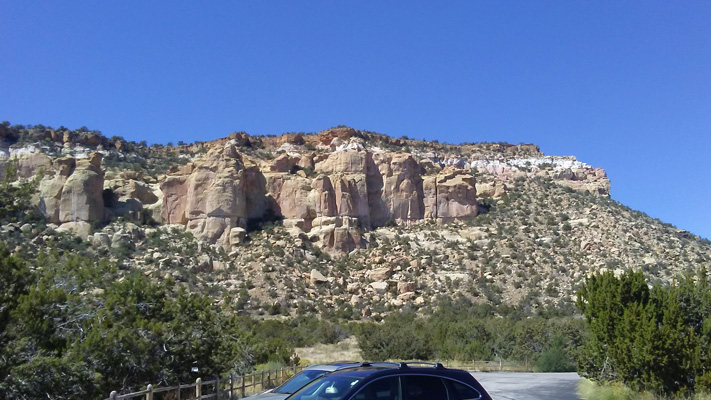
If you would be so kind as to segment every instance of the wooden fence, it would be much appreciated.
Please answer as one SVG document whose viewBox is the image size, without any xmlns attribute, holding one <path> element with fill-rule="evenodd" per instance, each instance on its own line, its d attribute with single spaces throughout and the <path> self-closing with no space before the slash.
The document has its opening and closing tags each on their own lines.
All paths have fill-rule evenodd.
<svg viewBox="0 0 711 400">
<path fill-rule="evenodd" d="M 192 400 L 211 399 L 215 400 L 226 399 L 238 399 L 275 387 L 302 369 L 302 367 L 295 366 L 291 368 L 285 368 L 273 371 L 264 371 L 242 376 L 231 374 L 225 377 L 217 377 L 211 380 L 204 381 L 200 377 L 193 383 L 167 387 L 155 387 L 149 384 L 145 390 L 126 394 L 119 394 L 114 390 L 106 400 L 118 400 L 142 398 L 146 400 Z"/>
</svg>

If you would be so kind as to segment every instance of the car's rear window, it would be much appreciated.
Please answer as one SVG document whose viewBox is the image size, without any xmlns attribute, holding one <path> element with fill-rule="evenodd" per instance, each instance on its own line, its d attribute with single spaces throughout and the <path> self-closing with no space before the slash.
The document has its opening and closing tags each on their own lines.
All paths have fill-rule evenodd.
<svg viewBox="0 0 711 400">
<path fill-rule="evenodd" d="M 449 386 L 450 390 L 450 395 L 449 400 L 472 400 L 481 398 L 481 394 L 476 390 L 467 385 L 449 379 L 445 379 Z"/>
</svg>

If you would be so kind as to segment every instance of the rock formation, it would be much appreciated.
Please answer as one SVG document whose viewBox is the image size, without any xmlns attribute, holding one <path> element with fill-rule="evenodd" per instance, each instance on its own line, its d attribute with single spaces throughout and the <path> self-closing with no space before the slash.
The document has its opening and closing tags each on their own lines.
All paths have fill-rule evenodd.
<svg viewBox="0 0 711 400">
<path fill-rule="evenodd" d="M 362 230 L 384 225 L 389 220 L 408 222 L 429 218 L 444 222 L 454 219 L 471 218 L 477 214 L 475 180 L 468 171 L 450 168 L 436 175 L 425 177 L 425 170 L 410 153 L 373 153 L 364 147 L 358 137 L 352 137 L 343 149 L 326 153 L 279 156 L 269 162 L 261 162 L 259 166 L 245 164 L 234 140 L 222 143 L 194 162 L 171 171 L 161 183 L 162 201 L 161 219 L 163 223 L 185 225 L 189 231 L 210 241 L 232 247 L 234 237 L 238 242 L 242 239 L 231 234 L 232 228 L 245 228 L 249 220 L 263 218 L 267 215 L 282 218 L 295 236 L 304 235 L 330 249 L 346 252 L 363 246 Z M 331 130 L 325 136 L 342 139 Z M 311 168 L 313 174 L 309 177 L 303 170 Z M 300 142 L 299 138 L 290 138 L 288 142 Z"/>
<path fill-rule="evenodd" d="M 77 160 L 74 169 L 67 178 L 62 188 L 59 207 L 59 222 L 94 221 L 103 221 L 104 217 L 103 185 L 104 181 L 104 176 L 101 170 L 101 154 L 97 153 L 92 153 L 88 159 L 83 159 Z"/>
<path fill-rule="evenodd" d="M 103 221 L 105 217 L 104 203 L 103 199 L 104 177 L 101 167 L 102 154 L 98 153 L 91 153 L 88 158 L 78 160 L 70 157 L 58 158 L 52 161 L 34 154 L 22 158 L 19 163 L 22 174 L 26 176 L 33 175 L 41 170 L 45 177 L 40 181 L 38 193 L 35 200 L 39 210 L 47 219 L 49 223 L 61 224 L 65 223 Z"/>
<path fill-rule="evenodd" d="M 163 196 L 161 218 L 164 223 L 186 225 L 187 230 L 211 242 L 218 242 L 225 245 L 230 245 L 230 233 L 232 228 L 246 226 L 246 221 L 249 216 L 247 190 L 259 189 L 246 187 L 245 168 L 241 155 L 237 151 L 233 142 L 213 148 L 198 162 L 177 168 L 162 181 L 160 186 Z"/>
<path fill-rule="evenodd" d="M 57 224 L 102 221 L 118 216 L 141 221 L 151 218 L 158 223 L 180 225 L 196 236 L 229 250 L 243 241 L 247 232 L 262 223 L 280 220 L 296 239 L 309 240 L 331 251 L 348 252 L 365 245 L 364 232 L 390 223 L 415 224 L 428 219 L 441 223 L 474 218 L 478 213 L 477 190 L 482 197 L 502 199 L 507 186 L 520 176 L 544 177 L 577 190 L 609 195 L 609 181 L 602 169 L 593 168 L 570 157 L 545 157 L 534 145 L 476 144 L 459 146 L 433 145 L 425 152 L 407 151 L 410 139 L 393 139 L 349 128 L 333 128 L 314 135 L 286 134 L 278 138 L 252 138 L 243 133 L 234 133 L 222 140 L 179 147 L 201 152 L 183 165 L 175 165 L 164 175 L 151 175 L 141 172 L 101 168 L 102 154 L 123 158 L 132 145 L 119 141 L 115 144 L 92 132 L 38 131 L 39 138 L 56 142 L 60 152 L 76 156 L 50 157 L 34 147 L 18 148 L 8 147 L 9 157 L 18 158 L 20 176 L 31 177 L 41 170 L 46 171 L 36 200 L 40 210 L 50 222 Z M 93 148 L 102 152 L 88 153 Z"/>
</svg>

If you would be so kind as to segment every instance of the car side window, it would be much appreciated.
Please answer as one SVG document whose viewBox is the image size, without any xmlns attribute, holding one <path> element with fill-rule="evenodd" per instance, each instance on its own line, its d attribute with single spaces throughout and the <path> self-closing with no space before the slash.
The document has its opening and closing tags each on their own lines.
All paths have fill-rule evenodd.
<svg viewBox="0 0 711 400">
<path fill-rule="evenodd" d="M 441 378 L 433 376 L 413 375 L 402 376 L 402 384 L 403 400 L 448 400 L 447 390 Z"/>
<path fill-rule="evenodd" d="M 450 395 L 449 400 L 473 400 L 481 398 L 481 393 L 477 390 L 469 386 L 459 382 L 448 379 L 444 379 L 448 387 Z"/>
<path fill-rule="evenodd" d="M 395 376 L 378 379 L 373 381 L 364 386 L 361 390 L 352 397 L 353 400 L 403 400 L 400 391 L 399 377 Z"/>
</svg>

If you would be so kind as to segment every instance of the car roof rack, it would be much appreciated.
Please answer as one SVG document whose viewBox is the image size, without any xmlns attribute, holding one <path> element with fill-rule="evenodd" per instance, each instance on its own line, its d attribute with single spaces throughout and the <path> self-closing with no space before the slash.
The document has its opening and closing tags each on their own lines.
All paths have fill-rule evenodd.
<svg viewBox="0 0 711 400">
<path fill-rule="evenodd" d="M 431 366 L 435 369 L 444 369 L 445 367 L 439 362 L 434 362 L 436 363 L 422 361 L 414 360 L 410 361 L 406 361 L 400 362 L 398 363 L 400 368 L 407 368 L 411 365 L 422 365 Z"/>
<path fill-rule="evenodd" d="M 396 362 L 384 361 L 371 362 L 369 361 L 365 361 L 360 364 L 361 367 L 380 366 L 384 366 L 399 367 L 400 363 Z"/>
<path fill-rule="evenodd" d="M 420 365 L 433 367 L 435 369 L 445 369 L 442 363 L 438 362 L 430 362 L 415 360 L 411 360 L 409 361 L 402 361 L 398 362 L 386 361 L 380 361 L 376 362 L 364 361 L 360 364 L 360 367 L 365 367 L 378 366 L 385 367 L 408 368 L 411 366 L 416 366 Z"/>
</svg>

